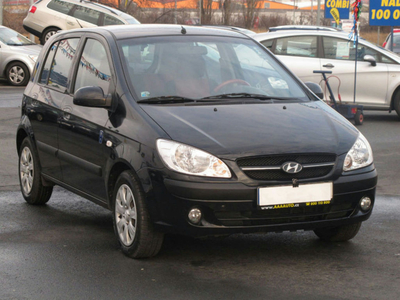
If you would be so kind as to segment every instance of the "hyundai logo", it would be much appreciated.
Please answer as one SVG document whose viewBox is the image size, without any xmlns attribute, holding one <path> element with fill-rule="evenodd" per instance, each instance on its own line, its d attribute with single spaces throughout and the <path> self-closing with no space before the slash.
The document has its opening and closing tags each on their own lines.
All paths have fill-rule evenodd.
<svg viewBox="0 0 400 300">
<path fill-rule="evenodd" d="M 302 169 L 303 168 L 302 165 L 296 162 L 288 162 L 284 164 L 283 163 L 282 167 L 281 167 L 283 171 L 290 174 L 294 174 L 299 173 Z"/>
</svg>

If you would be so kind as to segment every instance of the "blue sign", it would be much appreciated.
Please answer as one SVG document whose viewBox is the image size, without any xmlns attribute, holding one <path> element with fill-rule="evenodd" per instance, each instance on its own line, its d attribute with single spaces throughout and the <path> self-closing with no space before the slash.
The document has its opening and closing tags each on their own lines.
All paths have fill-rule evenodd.
<svg viewBox="0 0 400 300">
<path fill-rule="evenodd" d="M 399 25 L 400 21 L 400 0 L 380 0 L 378 1 L 370 1 L 370 9 L 369 26 L 392 26 Z"/>
<path fill-rule="evenodd" d="M 328 19 L 336 19 L 335 16 L 335 12 L 337 8 L 337 10 L 339 14 L 340 19 L 349 19 L 350 11 L 350 0 L 326 0 L 325 3 L 325 18 Z"/>
</svg>

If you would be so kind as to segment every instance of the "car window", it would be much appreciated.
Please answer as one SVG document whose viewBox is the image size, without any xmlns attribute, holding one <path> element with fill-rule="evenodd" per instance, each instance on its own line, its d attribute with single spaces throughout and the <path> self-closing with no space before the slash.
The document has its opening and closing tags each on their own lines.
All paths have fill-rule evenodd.
<svg viewBox="0 0 400 300">
<path fill-rule="evenodd" d="M 105 14 L 104 19 L 104 24 L 105 26 L 110 25 L 118 25 L 125 24 L 122 21 L 114 17 L 107 14 Z"/>
<path fill-rule="evenodd" d="M 18 46 L 31 45 L 35 44 L 33 42 L 17 32 L 11 29 L 5 27 L 1 27 L 3 28 L 0 28 L 0 41 L 5 44 L 11 46 Z"/>
<path fill-rule="evenodd" d="M 51 64 L 50 73 L 49 78 L 47 84 L 52 87 L 57 88 L 66 88 L 68 75 L 72 65 L 72 61 L 75 55 L 77 46 L 79 42 L 79 38 L 72 38 L 70 39 L 65 39 L 60 41 L 57 48 L 54 58 Z"/>
<path fill-rule="evenodd" d="M 97 25 L 100 16 L 100 12 L 89 8 L 78 5 L 76 5 L 76 8 L 73 13 L 73 16 L 78 19 Z"/>
<path fill-rule="evenodd" d="M 328 37 L 323 37 L 324 58 L 332 59 L 349 60 L 355 60 L 356 52 L 354 48 L 353 43 L 348 40 L 338 38 Z M 370 55 L 374 57 L 377 62 L 381 62 L 379 52 L 363 44 L 359 43 L 357 50 L 357 59 L 362 60 L 365 55 Z"/>
<path fill-rule="evenodd" d="M 111 74 L 110 67 L 107 57 L 106 50 L 102 44 L 98 41 L 93 39 L 87 39 L 80 61 L 78 68 L 74 89 L 76 92 L 79 88 L 87 86 L 98 86 L 102 88 L 104 93 L 107 94 L 108 92 L 111 78 Z"/>
<path fill-rule="evenodd" d="M 290 37 L 281 38 L 277 39 L 276 45 L 274 53 L 278 55 L 298 56 L 311 57 L 317 57 L 317 36 L 294 36 Z"/>
<path fill-rule="evenodd" d="M 274 40 L 273 39 L 271 40 L 266 40 L 261 42 L 262 44 L 270 50 L 271 50 L 271 49 L 273 45 Z"/>
<path fill-rule="evenodd" d="M 47 7 L 61 13 L 68 14 L 71 9 L 72 9 L 74 5 L 73 3 L 57 0 L 53 0 L 48 3 Z"/>
<path fill-rule="evenodd" d="M 58 46 L 58 42 L 56 42 L 49 48 L 49 52 L 47 53 L 47 57 L 43 67 L 42 72 L 40 76 L 39 82 L 42 84 L 47 84 L 48 77 L 52 62 L 53 62 L 54 55 Z"/>
</svg>

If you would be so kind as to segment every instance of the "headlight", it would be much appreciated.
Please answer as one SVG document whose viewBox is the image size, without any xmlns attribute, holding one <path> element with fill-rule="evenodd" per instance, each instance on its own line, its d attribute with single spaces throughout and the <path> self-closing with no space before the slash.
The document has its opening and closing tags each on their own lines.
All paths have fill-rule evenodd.
<svg viewBox="0 0 400 300">
<path fill-rule="evenodd" d="M 230 178 L 231 174 L 229 168 L 218 158 L 208 153 L 190 146 L 168 140 L 159 139 L 157 142 L 157 148 L 165 164 L 171 169 L 178 172 L 191 175 L 213 177 L 226 178 Z"/>
<path fill-rule="evenodd" d="M 344 162 L 343 171 L 349 171 L 365 167 L 373 163 L 373 157 L 372 150 L 369 143 L 365 137 L 360 133 L 359 137 L 355 143 L 347 154 Z"/>
<path fill-rule="evenodd" d="M 35 62 L 37 61 L 38 57 L 37 55 L 29 55 L 29 58 Z"/>
</svg>

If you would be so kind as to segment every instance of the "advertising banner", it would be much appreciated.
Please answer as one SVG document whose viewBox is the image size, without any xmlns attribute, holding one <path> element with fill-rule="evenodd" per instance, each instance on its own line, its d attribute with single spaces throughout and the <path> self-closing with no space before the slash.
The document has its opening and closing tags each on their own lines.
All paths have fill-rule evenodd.
<svg viewBox="0 0 400 300">
<path fill-rule="evenodd" d="M 350 0 L 326 0 L 325 3 L 325 18 L 328 19 L 334 19 L 337 23 L 342 19 L 349 19 L 350 9 Z"/>
<path fill-rule="evenodd" d="M 369 26 L 395 26 L 400 24 L 400 0 L 375 0 L 370 2 L 370 9 Z"/>
</svg>

